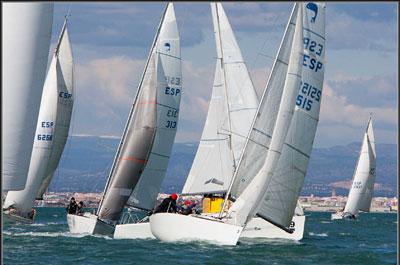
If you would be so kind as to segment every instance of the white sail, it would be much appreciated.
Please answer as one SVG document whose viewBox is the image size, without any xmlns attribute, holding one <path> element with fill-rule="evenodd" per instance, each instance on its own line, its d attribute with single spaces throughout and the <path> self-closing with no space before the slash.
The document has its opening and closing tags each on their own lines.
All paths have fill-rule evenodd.
<svg viewBox="0 0 400 265">
<path fill-rule="evenodd" d="M 372 123 L 370 119 L 367 127 L 363 140 L 359 158 L 354 175 L 352 185 L 344 211 L 344 213 L 349 213 L 353 215 L 358 215 L 359 210 L 364 211 L 369 211 L 373 193 L 373 188 L 375 180 L 375 161 L 376 157 L 374 137 L 372 127 Z"/>
<path fill-rule="evenodd" d="M 21 190 L 25 188 L 29 166 L 40 105 L 40 99 L 42 94 L 45 77 L 49 51 L 53 16 L 53 3 L 4 3 L 2 15 L 2 34 L 3 39 L 2 48 L 3 61 L 2 74 L 3 81 L 2 86 L 2 163 L 2 187 L 3 191 L 12 190 Z"/>
<path fill-rule="evenodd" d="M 73 63 L 72 52 L 68 34 L 66 22 L 65 22 L 54 54 L 49 69 L 44 86 L 33 148 L 26 186 L 23 191 L 9 191 L 4 204 L 5 208 L 11 206 L 19 211 L 22 216 L 26 215 L 31 209 L 39 191 L 41 196 L 47 188 L 57 167 L 68 136 L 73 104 Z"/>
<path fill-rule="evenodd" d="M 273 177 L 268 187 L 266 194 L 258 212 L 259 215 L 267 218 L 277 224 L 287 227 L 291 223 L 295 210 L 297 201 L 303 185 L 314 140 L 319 118 L 320 106 L 323 86 L 325 63 L 325 3 L 303 3 L 304 14 L 303 19 L 303 36 L 304 50 L 301 85 L 296 101 L 296 107 L 286 139 L 281 152 L 282 152 Z"/>
<path fill-rule="evenodd" d="M 182 92 L 181 60 L 179 35 L 173 6 L 171 3 L 167 9 L 164 20 L 160 30 L 155 52 L 158 56 L 159 65 L 158 69 L 158 76 L 162 79 L 166 78 L 166 82 L 157 88 L 157 128 L 152 148 L 146 166 L 136 187 L 128 203 L 135 207 L 149 210 L 153 209 L 163 180 L 165 176 L 177 129 L 178 123 L 180 103 Z"/>
<path fill-rule="evenodd" d="M 246 146 L 243 152 L 239 167 L 237 169 L 230 193 L 232 197 L 237 198 L 243 191 L 259 171 L 264 163 L 269 149 L 273 130 L 277 115 L 287 72 L 290 54 L 292 47 L 292 41 L 294 34 L 298 5 L 294 5 L 292 12 L 283 37 L 277 56 L 275 60 L 265 89 L 261 99 L 257 112 L 257 116 L 253 122 Z"/>
<path fill-rule="evenodd" d="M 253 119 L 258 105 L 258 99 L 240 50 L 229 22 L 221 3 L 211 3 L 211 7 L 217 51 L 217 59 L 214 80 L 213 89 L 206 121 L 198 149 L 192 166 L 182 192 L 186 194 L 226 192 L 228 188 L 241 154 Z"/>
<path fill-rule="evenodd" d="M 263 199 L 271 181 L 275 177 L 274 174 L 289 127 L 291 122 L 295 106 L 295 100 L 298 93 L 301 80 L 301 73 L 302 71 L 301 60 L 303 52 L 303 35 L 302 24 L 303 18 L 302 11 L 303 9 L 301 5 L 297 10 L 297 15 L 294 35 L 292 40 L 293 44 L 291 50 L 287 72 L 277 115 L 272 135 L 271 143 L 264 164 L 257 174 L 234 203 L 228 212 L 228 223 L 244 226 L 252 218 L 258 213 L 259 203 Z"/>
<path fill-rule="evenodd" d="M 99 218 L 114 221 L 118 220 L 126 203 L 137 185 L 142 186 L 134 195 L 131 202 L 138 207 L 145 209 L 153 209 L 160 186 L 165 174 L 176 131 L 178 118 L 180 98 L 182 92 L 181 87 L 181 74 L 179 36 L 172 3 L 169 3 L 161 21 L 160 26 L 155 38 L 138 92 L 123 136 L 106 187 L 106 191 L 98 211 Z"/>
</svg>

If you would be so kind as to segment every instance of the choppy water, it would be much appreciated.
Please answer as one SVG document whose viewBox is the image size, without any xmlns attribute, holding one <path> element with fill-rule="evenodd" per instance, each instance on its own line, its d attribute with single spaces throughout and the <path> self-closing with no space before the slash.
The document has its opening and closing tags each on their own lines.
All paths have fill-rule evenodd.
<svg viewBox="0 0 400 265">
<path fill-rule="evenodd" d="M 165 243 L 154 240 L 118 240 L 100 236 L 91 236 L 73 235 L 68 232 L 64 208 L 38 208 L 38 216 L 35 224 L 27 225 L 5 225 L 2 232 L 3 240 L 3 264 L 161 264 L 165 265 L 172 264 L 396 264 L 397 256 L 397 214 L 386 214 L 378 213 L 362 214 L 357 221 L 330 221 L 330 213 L 307 213 L 304 239 L 300 242 L 253 240 L 242 241 L 239 245 L 231 247 L 210 245 L 205 243 Z"/>
</svg>

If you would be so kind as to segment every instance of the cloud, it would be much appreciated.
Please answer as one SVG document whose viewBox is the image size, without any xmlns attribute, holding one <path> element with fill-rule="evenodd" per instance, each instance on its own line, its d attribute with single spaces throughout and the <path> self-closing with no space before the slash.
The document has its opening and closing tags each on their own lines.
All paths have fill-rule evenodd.
<svg viewBox="0 0 400 265">
<path fill-rule="evenodd" d="M 137 89 L 137 87 L 145 62 L 142 60 L 135 60 L 122 57 L 113 57 L 92 60 L 84 64 L 77 64 L 75 68 L 76 79 L 75 92 L 74 117 L 74 133 L 80 133 L 102 135 L 121 135 L 126 120 Z"/>
<path fill-rule="evenodd" d="M 365 76 L 364 77 L 350 76 L 342 72 L 337 72 L 332 79 L 326 81 L 328 85 L 337 93 L 346 95 L 348 101 L 360 106 L 367 107 L 390 107 L 395 108 L 397 105 L 397 92 L 396 88 L 398 87 L 397 78 L 396 74 L 377 75 Z"/>
<path fill-rule="evenodd" d="M 332 4 L 328 4 L 327 8 L 326 23 L 327 47 L 331 49 L 364 49 L 382 51 L 395 51 L 397 47 L 396 41 L 397 39 L 397 17 L 392 15 L 386 16 L 382 10 L 380 15 L 371 15 L 373 8 L 370 6 L 370 12 L 356 12 L 354 15 L 353 12 L 360 8 L 360 4 L 355 5 Z M 395 11 L 395 5 L 387 4 L 379 4 L 388 8 L 392 7 Z"/>
<path fill-rule="evenodd" d="M 342 145 L 347 143 L 356 141 L 358 142 L 362 141 L 362 136 L 366 126 L 369 114 L 373 112 L 373 118 L 375 135 L 377 142 L 384 143 L 392 143 L 396 142 L 397 136 L 397 120 L 398 114 L 397 107 L 374 107 L 368 106 L 364 107 L 351 103 L 344 95 L 340 95 L 327 84 L 325 82 L 324 87 L 320 115 L 316 138 L 315 142 L 317 146 L 323 146 Z"/>
</svg>

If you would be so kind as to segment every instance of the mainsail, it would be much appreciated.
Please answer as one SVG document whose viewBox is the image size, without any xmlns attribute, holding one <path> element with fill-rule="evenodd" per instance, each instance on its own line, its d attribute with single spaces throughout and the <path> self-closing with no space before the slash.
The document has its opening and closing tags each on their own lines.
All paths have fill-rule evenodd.
<svg viewBox="0 0 400 265">
<path fill-rule="evenodd" d="M 26 183 L 35 133 L 35 127 L 37 123 L 41 97 L 45 78 L 50 44 L 53 16 L 54 3 L 3 3 L 2 8 L 3 36 L 2 50 L 3 60 L 2 75 L 3 79 L 2 104 L 2 191 L 15 190 L 23 190 Z"/>
<path fill-rule="evenodd" d="M 348 200 L 344 209 L 344 213 L 349 213 L 353 215 L 357 215 L 360 210 L 367 212 L 370 210 L 371 200 L 372 200 L 376 171 L 375 173 L 376 161 L 375 143 L 374 136 L 372 126 L 372 121 L 370 117 L 364 136 L 359 158 L 354 175 L 351 188 L 349 193 Z"/>
<path fill-rule="evenodd" d="M 68 136 L 73 104 L 73 60 L 71 46 L 69 39 L 66 19 L 61 32 L 49 69 L 44 86 L 33 148 L 26 186 L 23 191 L 9 191 L 4 204 L 5 208 L 10 206 L 19 210 L 22 215 L 29 212 L 33 206 L 37 193 L 41 196 L 47 188 L 57 167 Z"/>
<path fill-rule="evenodd" d="M 272 135 L 266 158 L 260 170 L 240 195 L 229 210 L 228 215 L 228 223 L 232 223 L 243 226 L 258 213 L 259 206 L 259 202 L 265 198 L 266 192 L 270 184 L 274 177 L 275 170 L 282 152 L 282 148 L 291 123 L 292 118 L 295 106 L 295 100 L 298 93 L 301 80 L 302 67 L 301 60 L 303 53 L 302 42 L 303 44 L 303 10 L 302 6 L 296 8 L 297 3 L 294 8 L 297 9 L 295 27 L 293 37 L 287 41 L 293 42 L 289 58 L 287 71 L 283 88 L 281 98 L 273 127 Z M 258 114 L 255 119 L 259 119 Z M 242 166 L 239 163 L 239 168 Z"/>
<path fill-rule="evenodd" d="M 217 54 L 213 88 L 207 116 L 199 146 L 187 180 L 181 193 L 188 194 L 193 194 L 226 192 L 235 170 L 258 105 L 258 99 L 240 50 L 229 22 L 221 3 L 211 3 Z"/>
<path fill-rule="evenodd" d="M 179 37 L 172 3 L 169 3 L 164 13 L 154 40 L 139 88 L 120 143 L 98 213 L 99 218 L 114 221 L 119 219 L 125 205 L 133 192 L 132 202 L 136 207 L 144 209 L 152 209 L 154 205 L 161 183 L 164 177 L 175 136 L 178 120 L 179 107 L 182 90 Z"/>
</svg>

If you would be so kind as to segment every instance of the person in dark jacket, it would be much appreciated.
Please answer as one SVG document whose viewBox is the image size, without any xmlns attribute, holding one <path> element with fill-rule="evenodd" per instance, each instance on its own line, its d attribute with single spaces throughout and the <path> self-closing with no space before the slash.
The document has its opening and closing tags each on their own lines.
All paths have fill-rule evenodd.
<svg viewBox="0 0 400 265">
<path fill-rule="evenodd" d="M 164 199 L 161 203 L 154 211 L 154 213 L 158 213 L 167 212 L 176 213 L 177 211 L 176 201 L 178 197 L 176 193 L 173 193 L 172 195 Z"/>
<path fill-rule="evenodd" d="M 77 206 L 77 210 L 76 214 L 79 215 L 83 215 L 84 211 L 83 212 L 84 205 L 83 201 L 80 201 Z"/>
<path fill-rule="evenodd" d="M 67 210 L 68 214 L 76 214 L 77 210 L 77 206 L 78 206 L 76 202 L 74 197 L 73 196 L 70 200 L 70 202 L 68 206 L 66 208 L 66 212 Z"/>
</svg>

